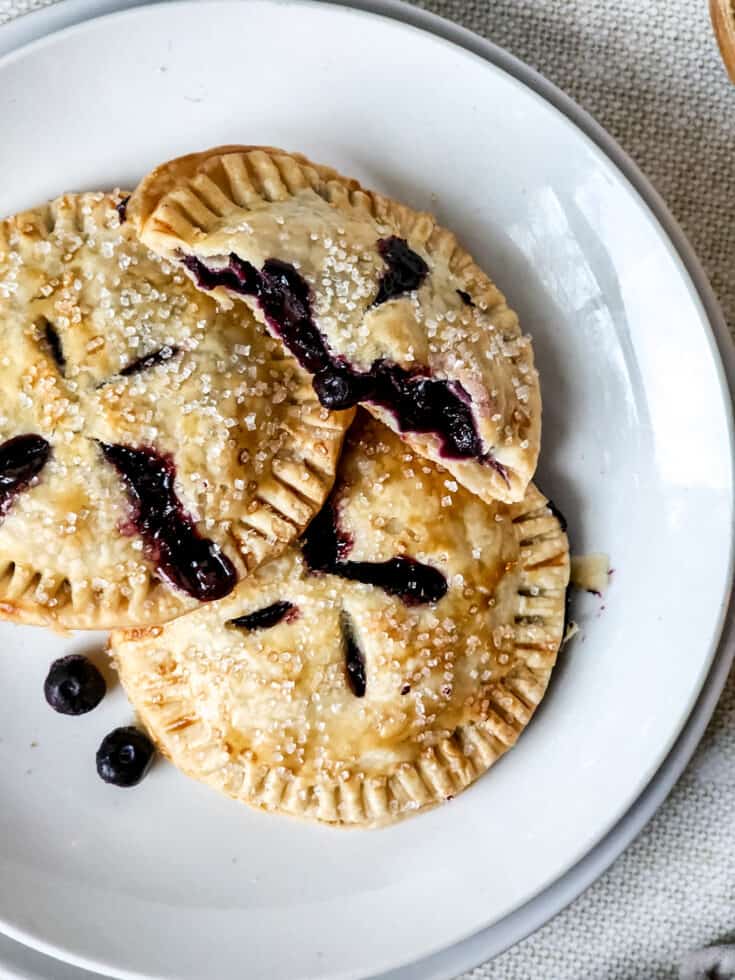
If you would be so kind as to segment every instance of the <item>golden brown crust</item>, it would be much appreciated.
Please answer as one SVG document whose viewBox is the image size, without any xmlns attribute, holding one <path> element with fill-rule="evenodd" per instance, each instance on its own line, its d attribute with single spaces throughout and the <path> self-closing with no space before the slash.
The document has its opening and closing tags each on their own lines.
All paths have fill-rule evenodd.
<svg viewBox="0 0 735 980">
<path fill-rule="evenodd" d="M 243 575 L 295 537 L 319 508 L 331 486 L 342 438 L 352 413 L 327 415 L 318 404 L 307 376 L 260 327 L 245 308 L 225 313 L 175 269 L 140 245 L 129 223 L 121 225 L 117 210 L 122 194 L 72 194 L 0 222 L 0 309 L 5 355 L 0 361 L 0 444 L 24 432 L 41 435 L 51 446 L 51 456 L 33 485 L 19 495 L 0 522 L 0 616 L 20 622 L 74 628 L 98 628 L 162 622 L 197 606 L 198 602 L 162 581 L 138 534 L 129 532 L 130 504 L 119 474 L 103 458 L 99 443 L 152 447 L 176 466 L 176 493 L 202 535 L 214 541 Z M 127 375 L 124 370 L 137 360 L 164 348 L 169 353 L 149 368 Z M 55 332 L 64 363 L 57 363 L 49 341 L 49 327 Z"/>
<path fill-rule="evenodd" d="M 228 146 L 182 157 L 158 167 L 142 181 L 132 198 L 129 212 L 143 241 L 156 252 L 171 258 L 189 254 L 220 267 L 233 252 L 260 268 L 267 258 L 276 257 L 296 265 L 311 286 L 318 325 L 333 352 L 363 371 L 382 358 L 410 370 L 421 364 L 434 377 L 459 382 L 471 398 L 475 421 L 485 451 L 502 465 L 498 469 L 475 459 L 447 459 L 441 455 L 439 442 L 434 434 L 405 433 L 406 441 L 420 453 L 446 466 L 461 483 L 485 499 L 521 500 L 536 467 L 540 438 L 541 402 L 530 341 L 520 333 L 517 316 L 506 304 L 505 298 L 449 231 L 439 226 L 430 214 L 417 212 L 307 158 L 270 147 Z M 429 264 L 429 275 L 418 291 L 376 307 L 372 303 L 384 265 L 376 247 L 379 239 L 393 235 L 403 239 Z M 386 424 L 397 430 L 393 414 L 369 402 L 366 407 Z M 234 295 L 219 287 L 213 293 L 228 304 Z M 474 305 L 466 306 L 457 291 L 468 293 Z"/>
<path fill-rule="evenodd" d="M 263 567 L 228 598 L 163 627 L 156 635 L 114 633 L 111 647 L 127 693 L 158 746 L 186 773 L 254 806 L 336 824 L 374 827 L 439 803 L 467 787 L 516 741 L 544 694 L 562 637 L 569 563 L 567 538 L 543 497 L 532 485 L 522 503 L 487 505 L 457 485 L 449 473 L 408 451 L 388 429 L 361 417 L 352 432 L 340 465 L 334 508 L 352 562 L 385 562 L 400 554 L 442 571 L 449 589 L 437 603 L 410 606 L 378 586 L 308 570 L 296 546 Z M 232 624 L 232 620 L 285 601 L 293 607 L 280 622 L 252 632 Z M 363 662 L 364 692 L 358 694 L 345 669 L 348 634 Z"/>
</svg>

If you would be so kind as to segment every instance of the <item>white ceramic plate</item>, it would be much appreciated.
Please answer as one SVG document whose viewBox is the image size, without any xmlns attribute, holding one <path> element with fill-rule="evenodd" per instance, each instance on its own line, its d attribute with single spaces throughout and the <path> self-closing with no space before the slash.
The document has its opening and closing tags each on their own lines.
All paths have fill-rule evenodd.
<svg viewBox="0 0 735 980">
<path fill-rule="evenodd" d="M 518 747 L 479 784 L 448 806 L 378 834 L 342 833 L 251 813 L 159 765 L 136 791 L 117 791 L 97 781 L 92 758 L 101 735 L 131 716 L 119 689 L 93 714 L 77 721 L 54 715 L 42 702 L 42 680 L 51 657 L 101 644 L 90 636 L 67 639 L 9 626 L 0 629 L 0 681 L 5 705 L 0 730 L 0 929 L 32 946 L 111 976 L 204 980 L 366 977 L 420 959 L 508 917 L 576 864 L 626 812 L 660 766 L 685 722 L 709 671 L 729 599 L 733 511 L 731 417 L 722 368 L 699 295 L 669 238 L 622 173 L 569 119 L 513 76 L 445 40 L 380 17 L 328 5 L 253 1 L 140 8 L 53 36 L 0 61 L 0 213 L 10 212 L 66 190 L 130 184 L 151 165 L 178 152 L 222 142 L 266 142 L 303 150 L 439 216 L 453 227 L 498 280 L 535 339 L 545 398 L 542 485 L 569 517 L 575 548 L 609 551 L 616 573 L 604 606 L 590 597 L 576 609 L 585 635 L 566 651 L 547 700 Z"/>
</svg>

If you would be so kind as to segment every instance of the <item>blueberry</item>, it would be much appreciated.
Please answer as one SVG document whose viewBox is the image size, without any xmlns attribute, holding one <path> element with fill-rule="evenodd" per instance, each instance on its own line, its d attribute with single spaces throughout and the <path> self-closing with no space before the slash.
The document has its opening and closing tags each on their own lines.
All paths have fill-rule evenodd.
<svg viewBox="0 0 735 980">
<path fill-rule="evenodd" d="M 139 783 L 146 773 L 153 759 L 155 748 L 148 736 L 133 725 L 115 729 L 104 738 L 96 754 L 96 765 L 98 774 L 103 781 L 121 787 L 130 787 Z"/>
<path fill-rule="evenodd" d="M 47 703 L 57 712 L 68 715 L 79 715 L 89 712 L 99 704 L 106 692 L 106 685 L 102 674 L 86 657 L 79 655 L 70 655 L 53 661 L 44 684 L 44 692 Z"/>
<path fill-rule="evenodd" d="M 10 508 L 15 497 L 19 493 L 27 488 L 33 478 L 37 476 L 46 463 L 51 453 L 51 446 L 44 438 L 35 434 L 25 434 L 11 438 L 0 445 L 0 517 L 4 516 Z"/>
<path fill-rule="evenodd" d="M 392 236 L 378 241 L 378 249 L 387 267 L 380 281 L 377 295 L 373 305 L 378 305 L 396 297 L 419 288 L 428 274 L 429 268 L 425 261 L 409 247 L 406 241 L 396 236 Z"/>
<path fill-rule="evenodd" d="M 341 370 L 335 367 L 327 367 L 316 374 L 313 379 L 313 387 L 321 404 L 331 410 L 342 410 L 355 406 L 361 399 L 362 393 L 358 379 L 347 369 Z"/>
<path fill-rule="evenodd" d="M 411 421 L 415 420 L 417 426 L 428 424 L 440 424 L 433 416 L 441 413 L 436 412 L 436 400 L 434 393 L 438 383 L 426 378 L 421 378 L 409 384 L 403 383 L 399 390 L 406 418 Z"/>
</svg>

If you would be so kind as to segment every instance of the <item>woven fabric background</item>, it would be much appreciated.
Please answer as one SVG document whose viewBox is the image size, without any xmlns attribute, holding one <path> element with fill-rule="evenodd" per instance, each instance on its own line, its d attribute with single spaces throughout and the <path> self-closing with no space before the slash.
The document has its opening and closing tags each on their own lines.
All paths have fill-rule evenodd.
<svg viewBox="0 0 735 980">
<path fill-rule="evenodd" d="M 683 227 L 705 267 L 731 327 L 735 327 L 735 87 L 727 82 L 711 31 L 705 0 L 423 0 L 423 6 L 500 44 L 536 68 L 588 109 L 633 157 L 657 187 Z M 677 977 L 677 958 L 690 947 L 735 937 L 735 680 L 732 676 L 701 747 L 676 789 L 637 841 L 592 888 L 546 927 L 502 956 L 467 975 L 465 980 L 665 980 Z M 50 0 L 0 0 L 0 24 L 46 3 Z"/>
</svg>

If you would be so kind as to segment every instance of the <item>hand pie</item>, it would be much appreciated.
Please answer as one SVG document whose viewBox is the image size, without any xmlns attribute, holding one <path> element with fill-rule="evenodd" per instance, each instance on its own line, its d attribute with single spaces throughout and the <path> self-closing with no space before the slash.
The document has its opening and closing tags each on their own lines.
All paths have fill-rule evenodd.
<svg viewBox="0 0 735 980">
<path fill-rule="evenodd" d="M 307 374 L 253 318 L 245 305 L 223 312 L 176 268 L 141 246 L 124 215 L 124 200 L 118 195 L 74 194 L 0 222 L 0 327 L 3 341 L 0 359 L 0 617 L 76 629 L 159 623 L 229 593 L 241 577 L 300 533 L 330 491 L 342 437 L 352 413 L 328 413 L 318 404 Z"/>
<path fill-rule="evenodd" d="M 265 147 L 222 147 L 164 163 L 143 180 L 130 201 L 129 214 L 146 246 L 186 269 L 198 286 L 226 303 L 243 298 L 311 375 L 322 405 L 339 410 L 362 403 L 420 454 L 442 464 L 462 484 L 485 500 L 520 501 L 533 474 L 539 452 L 541 404 L 530 339 L 520 333 L 517 317 L 498 290 L 451 234 L 430 215 L 413 211 L 299 155 Z"/>
<path fill-rule="evenodd" d="M 166 626 L 113 633 L 112 651 L 128 696 L 158 746 L 184 772 L 254 806 L 336 824 L 377 826 L 453 797 L 484 772 L 518 738 L 544 694 L 562 637 L 569 566 L 567 538 L 556 515 L 533 485 L 519 504 L 486 503 L 459 486 L 448 472 L 410 451 L 390 430 L 362 415 L 349 435 L 334 492 L 299 543 L 259 569 L 228 596 Z"/>
</svg>

